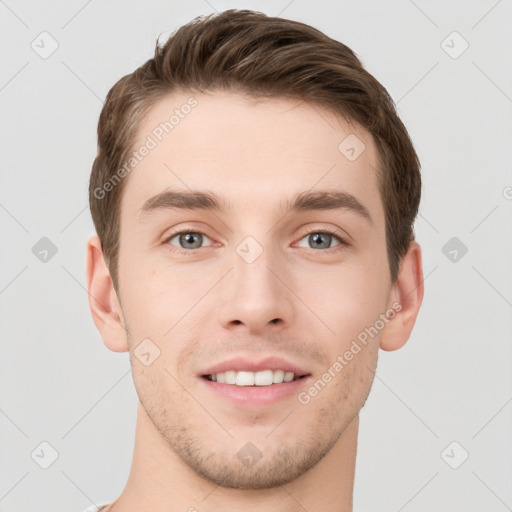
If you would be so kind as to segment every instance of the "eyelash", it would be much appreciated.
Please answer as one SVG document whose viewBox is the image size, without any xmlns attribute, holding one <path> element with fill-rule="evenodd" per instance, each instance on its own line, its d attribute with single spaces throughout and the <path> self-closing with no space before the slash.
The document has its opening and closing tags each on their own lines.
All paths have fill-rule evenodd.
<svg viewBox="0 0 512 512">
<path fill-rule="evenodd" d="M 326 249 L 309 249 L 311 250 L 331 254 L 342 250 L 350 245 L 340 231 L 327 229 L 325 230 L 320 230 L 312 230 L 304 234 L 298 241 L 299 241 L 312 234 L 328 234 L 338 239 L 339 245 Z M 190 255 L 202 248 L 190 249 L 184 249 L 174 246 L 168 242 L 178 235 L 189 233 L 200 234 L 209 238 L 205 233 L 195 230 L 187 229 L 175 232 L 164 239 L 164 243 L 171 251 L 186 255 Z"/>
</svg>

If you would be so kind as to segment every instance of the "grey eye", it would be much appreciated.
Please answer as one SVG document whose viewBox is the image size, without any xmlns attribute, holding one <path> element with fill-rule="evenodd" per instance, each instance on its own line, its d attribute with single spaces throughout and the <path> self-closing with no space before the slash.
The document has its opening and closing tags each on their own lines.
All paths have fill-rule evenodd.
<svg viewBox="0 0 512 512">
<path fill-rule="evenodd" d="M 203 239 L 210 239 L 201 233 L 189 231 L 185 231 L 176 234 L 169 239 L 169 244 L 176 238 L 178 239 L 179 247 L 183 249 L 196 249 L 202 247 Z M 174 243 L 170 245 L 175 245 Z"/>
<path fill-rule="evenodd" d="M 338 239 L 336 240 L 341 241 L 337 236 L 327 232 L 318 231 L 307 234 L 302 240 L 307 239 L 307 243 L 310 244 L 308 248 L 319 249 L 328 249 L 332 247 L 332 241 Z M 340 242 L 335 245 L 341 245 Z"/>
</svg>

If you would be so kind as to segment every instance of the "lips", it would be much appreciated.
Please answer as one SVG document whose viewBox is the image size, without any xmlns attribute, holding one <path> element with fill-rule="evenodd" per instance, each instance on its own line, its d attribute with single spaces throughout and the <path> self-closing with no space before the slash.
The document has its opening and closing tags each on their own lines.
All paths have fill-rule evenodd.
<svg viewBox="0 0 512 512">
<path fill-rule="evenodd" d="M 205 378 L 198 378 L 200 388 L 206 395 L 205 399 L 214 406 L 220 400 L 219 404 L 232 406 L 237 410 L 241 409 L 252 410 L 276 406 L 281 402 L 285 400 L 295 400 L 298 394 L 302 390 L 309 385 L 314 377 L 310 374 L 295 380 L 275 384 L 251 385 L 242 385 L 223 383 Z M 282 409 L 275 409 L 275 412 L 282 411 Z"/>
<path fill-rule="evenodd" d="M 306 376 L 310 374 L 309 372 L 297 364 L 279 356 L 267 356 L 258 359 L 254 357 L 246 357 L 239 356 L 222 361 L 200 371 L 198 376 L 205 377 L 228 371 L 260 372 L 266 370 L 284 370 L 284 372 L 290 372 L 299 377 Z"/>
</svg>

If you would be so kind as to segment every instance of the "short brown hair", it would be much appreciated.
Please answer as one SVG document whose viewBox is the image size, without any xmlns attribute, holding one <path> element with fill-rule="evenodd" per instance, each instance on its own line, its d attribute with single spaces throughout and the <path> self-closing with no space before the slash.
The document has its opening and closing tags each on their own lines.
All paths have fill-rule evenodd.
<svg viewBox="0 0 512 512">
<path fill-rule="evenodd" d="M 128 158 L 142 118 L 158 100 L 175 91 L 206 91 L 225 90 L 245 93 L 257 98 L 291 98 L 323 106 L 351 121 L 357 122 L 371 134 L 380 154 L 379 187 L 385 211 L 387 253 L 392 283 L 396 281 L 400 262 L 414 236 L 413 224 L 418 211 L 421 192 L 420 163 L 407 131 L 397 114 L 393 100 L 382 85 L 367 71 L 351 49 L 309 25 L 248 10 L 230 10 L 196 18 L 173 33 L 162 47 L 157 39 L 154 57 L 133 72 L 121 78 L 108 92 L 98 123 L 98 152 L 92 167 L 89 186 L 90 211 L 115 288 L 118 292 L 118 267 L 121 198 L 126 179 L 122 180 L 107 193 L 99 197 L 97 191 L 110 180 Z"/>
</svg>

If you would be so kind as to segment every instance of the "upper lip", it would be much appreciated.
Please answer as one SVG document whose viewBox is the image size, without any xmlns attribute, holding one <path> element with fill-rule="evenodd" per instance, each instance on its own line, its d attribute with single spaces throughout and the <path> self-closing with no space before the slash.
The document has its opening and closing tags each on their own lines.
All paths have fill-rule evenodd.
<svg viewBox="0 0 512 512">
<path fill-rule="evenodd" d="M 211 375 L 231 370 L 240 371 L 247 371 L 256 372 L 268 369 L 276 370 L 280 369 L 286 372 L 292 372 L 298 376 L 308 375 L 308 372 L 296 364 L 278 356 L 266 356 L 258 358 L 253 357 L 249 358 L 247 357 L 239 356 L 218 363 L 200 372 L 200 376 Z"/>
</svg>

